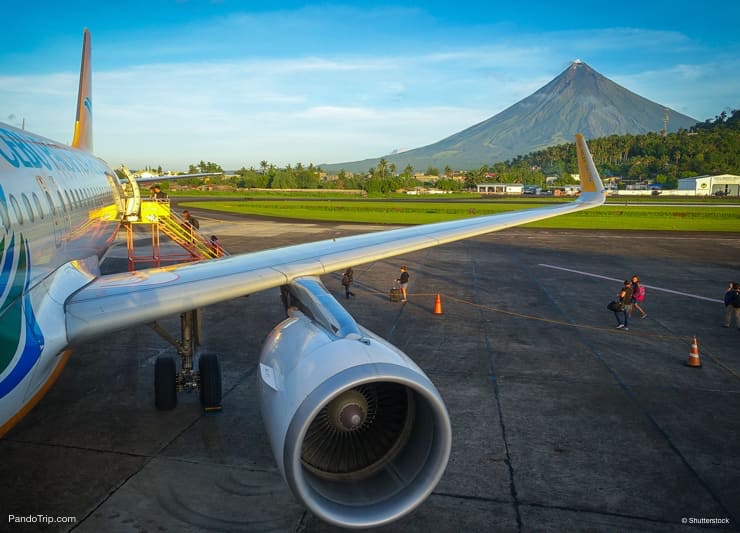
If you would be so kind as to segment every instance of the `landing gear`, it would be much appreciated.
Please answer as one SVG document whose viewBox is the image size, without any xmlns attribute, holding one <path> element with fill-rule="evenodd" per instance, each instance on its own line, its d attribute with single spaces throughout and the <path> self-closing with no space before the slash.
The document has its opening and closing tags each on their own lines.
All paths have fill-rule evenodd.
<svg viewBox="0 0 740 533">
<path fill-rule="evenodd" d="M 213 354 L 202 354 L 199 360 L 200 394 L 200 400 L 204 410 L 208 411 L 221 410 L 222 389 L 220 363 L 217 356 Z"/>
<path fill-rule="evenodd" d="M 157 358 L 155 365 L 155 405 L 158 410 L 173 410 L 177 405 L 177 385 L 176 364 L 173 356 L 161 356 Z"/>
<path fill-rule="evenodd" d="M 196 349 L 200 344 L 200 319 L 198 310 L 192 310 L 180 314 L 181 326 L 181 337 L 179 341 L 171 336 L 165 329 L 156 322 L 149 324 L 160 336 L 176 347 L 181 359 L 181 370 L 177 372 L 175 358 L 171 356 L 160 356 L 155 363 L 155 405 L 158 410 L 171 410 L 177 406 L 177 394 L 181 392 L 199 390 L 201 403 L 205 411 L 217 411 L 221 409 L 222 392 L 220 363 L 216 354 L 201 354 L 197 371 L 194 370 L 194 357 Z"/>
</svg>

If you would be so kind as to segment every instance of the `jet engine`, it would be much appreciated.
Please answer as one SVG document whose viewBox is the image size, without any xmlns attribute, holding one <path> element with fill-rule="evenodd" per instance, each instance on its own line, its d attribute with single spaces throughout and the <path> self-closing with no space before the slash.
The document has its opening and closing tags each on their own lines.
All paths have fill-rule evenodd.
<svg viewBox="0 0 740 533">
<path fill-rule="evenodd" d="M 448 413 L 438 391 L 420 368 L 398 349 L 357 324 L 317 278 L 301 278 L 281 289 L 289 317 L 275 327 L 266 340 L 260 358 L 262 415 L 277 464 L 294 495 L 310 510 L 324 521 L 347 528 L 365 528 L 389 523 L 412 511 L 432 492 L 446 468 L 451 448 L 451 431 Z"/>
</svg>

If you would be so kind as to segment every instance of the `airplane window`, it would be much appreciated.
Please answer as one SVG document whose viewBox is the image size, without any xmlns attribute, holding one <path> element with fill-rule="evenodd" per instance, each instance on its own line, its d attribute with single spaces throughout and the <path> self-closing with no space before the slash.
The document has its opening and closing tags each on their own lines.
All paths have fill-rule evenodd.
<svg viewBox="0 0 740 533">
<path fill-rule="evenodd" d="M 9 199 L 11 207 L 15 215 L 16 220 L 19 224 L 23 224 L 24 220 L 23 218 L 23 214 L 17 201 L 13 195 L 9 195 Z"/>
<path fill-rule="evenodd" d="M 75 206 L 74 201 L 72 197 L 70 197 L 69 191 L 65 190 L 64 193 L 67 201 L 67 205 L 68 205 L 70 210 L 73 210 Z"/>
<path fill-rule="evenodd" d="M 53 217 L 56 213 L 56 209 L 54 205 L 53 200 L 49 192 L 45 190 L 45 195 L 47 202 L 49 206 L 50 212 Z"/>
<path fill-rule="evenodd" d="M 37 210 L 41 219 L 44 219 L 45 214 L 41 203 L 36 193 L 34 193 L 36 192 L 32 193 L 32 197 Z"/>
<path fill-rule="evenodd" d="M 57 191 L 61 206 L 62 210 L 62 211 L 66 212 L 67 211 L 67 207 L 64 201 L 61 191 Z"/>
<path fill-rule="evenodd" d="M 8 212 L 6 207 L 4 203 L 0 201 L 0 221 L 7 232 L 10 228 L 10 221 Z"/>
<path fill-rule="evenodd" d="M 30 202 L 26 194 L 22 193 L 24 194 L 21 194 L 21 198 L 28 216 L 30 222 L 32 223 L 36 220 L 35 219 L 34 213 Z"/>
</svg>

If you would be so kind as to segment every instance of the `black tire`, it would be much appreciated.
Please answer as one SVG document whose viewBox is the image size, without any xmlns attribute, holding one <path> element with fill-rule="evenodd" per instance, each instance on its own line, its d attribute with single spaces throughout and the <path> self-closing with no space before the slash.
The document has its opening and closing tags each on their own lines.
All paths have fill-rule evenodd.
<svg viewBox="0 0 740 533">
<path fill-rule="evenodd" d="M 177 405 L 176 366 L 175 359 L 171 356 L 161 356 L 157 358 L 155 365 L 155 405 L 158 410 L 173 410 Z"/>
<path fill-rule="evenodd" d="M 202 354 L 199 359 L 200 387 L 200 400 L 204 409 L 208 411 L 217 410 L 221 410 L 222 394 L 222 386 L 221 371 L 218 356 L 214 354 Z"/>
</svg>

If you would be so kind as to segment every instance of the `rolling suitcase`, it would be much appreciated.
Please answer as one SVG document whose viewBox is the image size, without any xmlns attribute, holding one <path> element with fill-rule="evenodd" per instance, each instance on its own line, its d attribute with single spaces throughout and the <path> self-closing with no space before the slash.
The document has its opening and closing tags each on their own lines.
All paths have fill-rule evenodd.
<svg viewBox="0 0 740 533">
<path fill-rule="evenodd" d="M 401 292 L 400 287 L 397 281 L 394 281 L 392 288 L 390 290 L 390 301 L 393 302 L 399 302 L 401 299 Z"/>
</svg>

